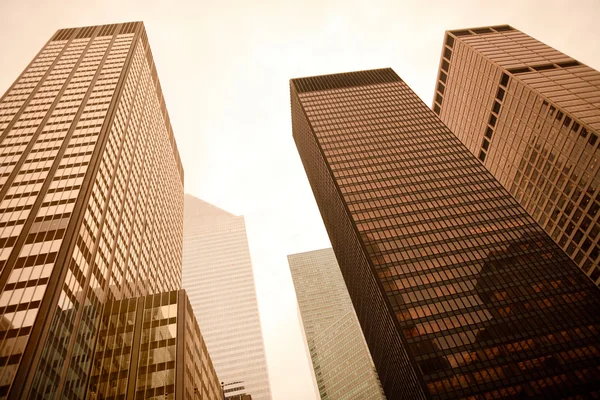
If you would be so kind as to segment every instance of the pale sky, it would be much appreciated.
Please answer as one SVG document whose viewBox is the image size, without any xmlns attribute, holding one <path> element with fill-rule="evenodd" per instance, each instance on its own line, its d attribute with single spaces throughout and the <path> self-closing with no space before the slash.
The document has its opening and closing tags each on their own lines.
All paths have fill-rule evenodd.
<svg viewBox="0 0 600 400">
<path fill-rule="evenodd" d="M 329 242 L 291 135 L 289 78 L 375 68 L 392 67 L 427 104 L 431 105 L 444 30 L 490 25 L 509 24 L 596 69 L 600 69 L 600 1 L 504 1 L 312 1 L 218 1 L 98 0 L 94 1 L 40 0 L 0 0 L 0 94 L 4 92 L 55 31 L 63 28 L 142 20 L 145 24 L 185 171 L 185 191 L 230 212 L 245 216 L 254 268 L 272 390 L 274 399 L 301 400 L 316 398 L 297 315 L 296 300 L 286 255 L 328 247 Z"/>
</svg>

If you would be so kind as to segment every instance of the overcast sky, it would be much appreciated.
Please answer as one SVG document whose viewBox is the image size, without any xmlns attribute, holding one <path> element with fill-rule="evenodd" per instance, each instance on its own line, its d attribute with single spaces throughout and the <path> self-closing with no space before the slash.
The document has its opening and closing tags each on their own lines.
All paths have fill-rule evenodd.
<svg viewBox="0 0 600 400">
<path fill-rule="evenodd" d="M 145 23 L 185 171 L 185 191 L 231 212 L 246 217 L 274 399 L 301 400 L 316 398 L 298 322 L 296 300 L 286 258 L 288 254 L 329 247 L 329 242 L 291 136 L 289 78 L 375 68 L 392 67 L 427 104 L 431 105 L 444 30 L 507 23 L 595 68 L 600 70 L 600 1 L 410 1 L 208 1 L 106 0 L 100 1 L 18 0 L 0 0 L 0 94 L 4 92 L 54 32 L 62 28 L 141 20 Z"/>
</svg>

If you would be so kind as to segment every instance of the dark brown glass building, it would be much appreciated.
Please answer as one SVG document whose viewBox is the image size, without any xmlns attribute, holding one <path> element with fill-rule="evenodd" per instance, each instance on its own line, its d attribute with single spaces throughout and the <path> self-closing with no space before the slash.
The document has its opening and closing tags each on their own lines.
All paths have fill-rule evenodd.
<svg viewBox="0 0 600 400">
<path fill-rule="evenodd" d="M 187 295 L 183 289 L 164 293 L 112 302 L 104 308 L 95 354 L 88 398 L 109 399 L 190 399 L 223 400 L 223 395 L 220 384 L 201 334 Z"/>
<path fill-rule="evenodd" d="M 543 230 L 456 137 L 390 68 L 291 80 L 292 126 L 295 141 L 385 392 L 389 399 L 510 398 L 556 398 L 600 393 L 600 314 L 600 292 Z"/>
<path fill-rule="evenodd" d="M 600 72 L 593 69 L 529 36 L 508 25 L 459 30 L 446 32 L 443 47 L 433 108 L 442 120 L 594 282 L 600 285 L 600 222 L 600 161 L 598 148 L 600 142 Z"/>
<path fill-rule="evenodd" d="M 103 317 L 115 313 L 119 300 L 181 288 L 181 266 L 183 210 L 183 172 L 145 30 L 142 22 L 59 30 L 53 35 L 0 100 L 0 398 L 53 398 L 84 399 L 89 385 L 97 336 Z"/>
</svg>

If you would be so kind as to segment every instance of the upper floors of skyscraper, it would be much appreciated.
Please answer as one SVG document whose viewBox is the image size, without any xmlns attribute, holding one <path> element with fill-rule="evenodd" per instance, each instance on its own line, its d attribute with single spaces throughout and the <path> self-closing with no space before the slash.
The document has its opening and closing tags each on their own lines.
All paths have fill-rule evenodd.
<svg viewBox="0 0 600 400">
<path fill-rule="evenodd" d="M 444 39 L 433 108 L 443 121 L 583 270 L 596 284 L 600 283 L 600 221 L 600 179 L 598 150 L 600 130 L 600 72 L 507 25 L 449 31 Z"/>
</svg>

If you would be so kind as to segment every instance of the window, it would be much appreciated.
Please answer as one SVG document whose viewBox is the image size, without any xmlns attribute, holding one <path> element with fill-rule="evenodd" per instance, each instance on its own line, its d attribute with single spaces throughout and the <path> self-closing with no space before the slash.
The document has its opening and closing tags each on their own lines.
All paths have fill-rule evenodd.
<svg viewBox="0 0 600 400">
<path fill-rule="evenodd" d="M 577 61 L 576 60 L 572 61 L 559 63 L 555 64 L 562 68 L 566 68 L 576 66 L 582 65 Z"/>
<path fill-rule="evenodd" d="M 446 57 L 449 61 L 451 58 L 451 50 L 449 48 L 445 48 L 444 51 L 444 57 Z"/>
<path fill-rule="evenodd" d="M 499 114 L 500 109 L 500 105 L 501 106 L 499 102 L 495 101 L 494 103 L 493 110 L 494 113 Z"/>
<path fill-rule="evenodd" d="M 500 88 L 499 87 L 496 98 L 501 101 L 503 100 L 504 94 L 505 93 L 504 89 Z"/>
<path fill-rule="evenodd" d="M 493 33 L 492 29 L 491 29 L 487 27 L 483 27 L 485 28 L 481 28 L 471 29 L 471 31 L 477 34 Z"/>
<path fill-rule="evenodd" d="M 440 82 L 438 82 L 438 84 L 437 89 L 439 93 L 443 95 L 445 90 L 445 86 Z"/>
<path fill-rule="evenodd" d="M 442 62 L 442 70 L 445 70 L 443 71 L 448 72 L 449 68 L 449 64 L 448 61 L 444 60 Z"/>
<path fill-rule="evenodd" d="M 503 25 L 501 26 L 496 26 L 492 27 L 495 31 L 499 32 L 506 31 L 511 31 L 515 29 L 508 25 Z"/>
<path fill-rule="evenodd" d="M 484 139 L 482 145 L 482 147 L 484 150 L 488 150 L 490 142 L 486 139 Z"/>
<path fill-rule="evenodd" d="M 522 67 L 520 68 L 516 68 L 508 69 L 507 71 L 512 74 L 517 74 L 529 72 L 531 71 L 530 68 L 526 67 Z"/>
<path fill-rule="evenodd" d="M 554 64 L 542 64 L 544 65 L 532 66 L 533 70 L 540 71 L 554 69 L 556 68 Z"/>
<path fill-rule="evenodd" d="M 440 73 L 440 80 L 445 83 L 446 83 L 447 77 L 446 72 L 445 74 L 442 70 Z"/>
<path fill-rule="evenodd" d="M 468 30 L 460 30 L 456 31 L 452 31 L 451 33 L 455 36 L 466 36 L 471 35 L 471 32 Z"/>
</svg>

